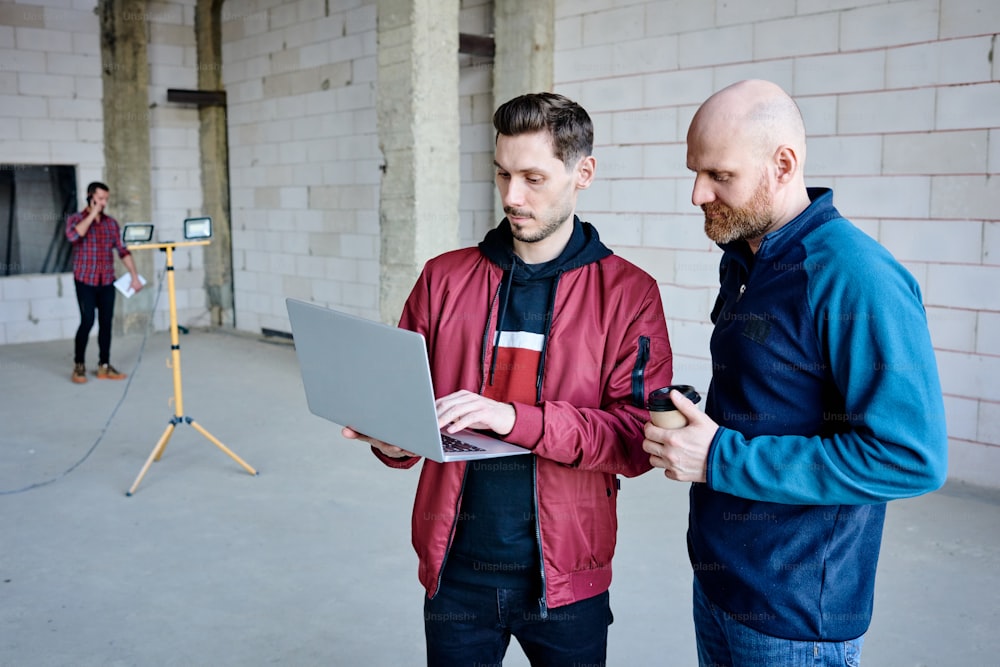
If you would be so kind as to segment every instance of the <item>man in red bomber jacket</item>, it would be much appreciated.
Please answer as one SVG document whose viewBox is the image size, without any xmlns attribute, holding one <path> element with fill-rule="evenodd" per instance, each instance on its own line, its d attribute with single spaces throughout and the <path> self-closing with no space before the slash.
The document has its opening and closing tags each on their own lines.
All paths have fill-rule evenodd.
<svg viewBox="0 0 1000 667">
<path fill-rule="evenodd" d="M 496 110 L 496 179 L 507 217 L 477 247 L 448 252 L 428 262 L 405 304 L 400 326 L 425 335 L 437 399 L 439 423 L 453 433 L 465 428 L 482 429 L 532 450 L 532 455 L 471 462 L 423 463 L 412 516 L 413 544 L 419 558 L 419 578 L 426 589 L 425 626 L 428 665 L 500 664 L 513 634 L 533 665 L 606 663 L 607 629 L 612 620 L 608 593 L 616 535 L 617 475 L 636 476 L 651 468 L 642 446 L 648 390 L 671 384 L 672 358 L 658 286 L 651 277 L 602 245 L 595 229 L 575 216 L 577 194 L 591 184 L 595 170 L 592 123 L 584 108 L 560 95 L 542 93 L 519 96 Z M 370 441 L 377 456 L 392 467 L 409 468 L 419 461 L 410 452 L 345 429 L 344 436 Z"/>
</svg>

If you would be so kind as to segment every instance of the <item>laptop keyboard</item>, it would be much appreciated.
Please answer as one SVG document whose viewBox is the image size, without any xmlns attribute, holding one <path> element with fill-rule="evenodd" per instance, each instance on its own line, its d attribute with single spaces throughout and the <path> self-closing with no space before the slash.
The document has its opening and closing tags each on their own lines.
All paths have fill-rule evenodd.
<svg viewBox="0 0 1000 667">
<path fill-rule="evenodd" d="M 451 453 L 486 451 L 482 448 L 460 440 L 446 434 L 442 434 L 443 451 Z"/>
</svg>

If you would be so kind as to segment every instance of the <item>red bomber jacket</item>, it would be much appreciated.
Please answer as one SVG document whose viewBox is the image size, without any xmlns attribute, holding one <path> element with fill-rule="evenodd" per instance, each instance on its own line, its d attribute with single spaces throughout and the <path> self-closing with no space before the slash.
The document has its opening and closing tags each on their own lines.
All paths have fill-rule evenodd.
<svg viewBox="0 0 1000 667">
<path fill-rule="evenodd" d="M 535 455 L 535 500 L 544 587 L 542 612 L 603 593 L 610 585 L 617 527 L 617 474 L 632 478 L 650 469 L 649 457 L 642 449 L 643 427 L 648 418 L 643 399 L 650 390 L 671 384 L 672 357 L 659 290 L 653 278 L 626 260 L 609 253 L 601 259 L 563 272 L 558 282 L 542 377 L 541 400 L 538 404 L 513 403 L 517 415 L 514 429 L 503 439 L 531 449 Z M 462 389 L 482 393 L 495 336 L 502 268 L 473 247 L 443 254 L 427 263 L 406 302 L 399 326 L 425 335 L 436 395 L 440 397 Z M 412 514 L 412 542 L 419 559 L 419 579 L 431 598 L 436 594 L 455 531 L 467 463 L 424 460 Z M 419 459 L 391 459 L 372 449 L 390 467 L 411 468 Z"/>
</svg>

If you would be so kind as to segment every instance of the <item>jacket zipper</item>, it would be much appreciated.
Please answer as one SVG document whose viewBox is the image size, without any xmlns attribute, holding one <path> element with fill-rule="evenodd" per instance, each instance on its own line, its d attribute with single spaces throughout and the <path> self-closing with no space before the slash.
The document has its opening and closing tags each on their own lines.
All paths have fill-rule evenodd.
<svg viewBox="0 0 1000 667">
<path fill-rule="evenodd" d="M 490 358 L 489 353 L 493 306 L 497 302 L 502 285 L 502 277 L 488 307 L 487 319 L 483 336 L 481 359 L 481 382 L 478 393 L 482 395 L 485 390 L 486 383 L 489 375 L 489 371 L 487 359 Z"/>
<path fill-rule="evenodd" d="M 540 529 L 540 519 L 537 482 L 537 457 L 532 455 L 533 467 L 533 482 L 536 538 L 538 546 L 541 583 L 541 596 L 539 599 L 539 604 L 540 618 L 545 621 L 548 617 L 546 587 L 546 579 L 543 550 Z"/>
<path fill-rule="evenodd" d="M 639 408 L 644 408 L 646 404 L 646 400 L 644 386 L 644 374 L 646 365 L 649 359 L 649 337 L 640 335 L 638 343 L 638 348 L 636 361 L 631 378 L 633 404 Z"/>
<path fill-rule="evenodd" d="M 465 485 L 467 480 L 468 466 L 465 464 L 460 492 L 455 505 L 455 517 L 450 528 L 449 538 L 446 547 L 437 579 L 437 586 L 434 594 L 431 598 L 435 597 L 440 589 L 447 561 L 457 528 Z M 489 340 L 492 320 L 492 308 L 498 297 L 502 282 L 501 280 L 489 306 L 483 339 L 481 358 L 481 383 L 478 392 L 481 396 L 485 388 L 486 380 L 489 372 L 487 366 Z"/>
<path fill-rule="evenodd" d="M 468 469 L 467 464 L 462 464 L 466 466 L 463 471 L 463 478 L 458 498 L 455 507 L 455 517 L 450 528 L 449 538 L 446 547 L 437 579 L 437 584 L 433 596 L 428 596 L 431 600 L 437 595 L 441 588 L 444 573 L 451 546 L 452 546 L 457 528 L 462 500 L 467 477 Z"/>
<path fill-rule="evenodd" d="M 544 620 L 548 618 L 544 558 L 541 539 L 537 482 L 537 457 L 532 456 L 533 470 L 533 502 L 535 514 L 535 530 L 538 547 L 541 583 L 541 595 L 539 602 L 540 618 Z M 502 284 L 501 280 L 491 302 L 484 337 L 483 351 L 481 358 L 481 385 L 479 393 L 483 393 L 489 373 L 486 360 L 490 357 L 488 351 L 493 305 L 498 299 Z M 444 570 L 453 540 L 457 524 L 459 510 L 467 477 L 468 467 L 463 473 L 462 487 L 456 507 L 456 519 L 451 528 L 451 533 L 437 581 L 439 591 Z"/>
<path fill-rule="evenodd" d="M 488 374 L 487 362 L 490 331 L 492 320 L 492 309 L 498 297 L 502 283 L 501 280 L 489 306 L 483 339 L 481 358 L 481 382 L 478 393 L 482 396 Z M 440 588 L 447 561 L 457 528 L 462 500 L 468 472 L 467 463 L 465 466 L 460 492 L 455 507 L 455 518 L 451 526 L 448 541 L 437 580 L 437 587 L 435 591 L 435 597 Z"/>
</svg>

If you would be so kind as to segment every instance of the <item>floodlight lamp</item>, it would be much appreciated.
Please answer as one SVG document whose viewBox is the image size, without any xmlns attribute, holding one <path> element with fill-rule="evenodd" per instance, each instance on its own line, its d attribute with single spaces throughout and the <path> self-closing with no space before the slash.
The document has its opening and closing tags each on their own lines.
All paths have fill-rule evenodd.
<svg viewBox="0 0 1000 667">
<path fill-rule="evenodd" d="M 208 239 L 212 237 L 212 222 L 210 217 L 201 217 L 197 218 L 189 218 L 184 220 L 184 238 L 188 240 L 193 240 Z"/>
<path fill-rule="evenodd" d="M 130 223 L 125 225 L 122 234 L 123 243 L 127 245 L 132 244 L 147 243 L 151 242 L 155 225 L 147 223 Z"/>
</svg>

